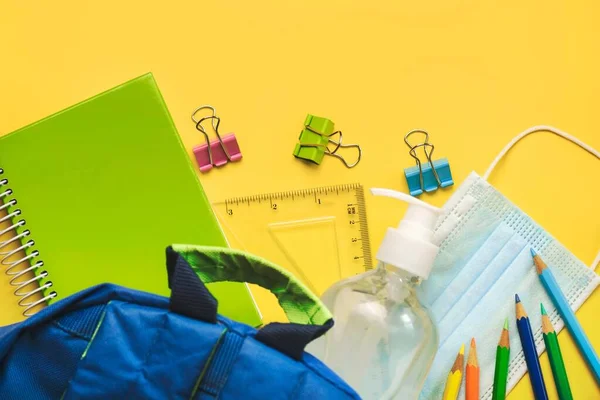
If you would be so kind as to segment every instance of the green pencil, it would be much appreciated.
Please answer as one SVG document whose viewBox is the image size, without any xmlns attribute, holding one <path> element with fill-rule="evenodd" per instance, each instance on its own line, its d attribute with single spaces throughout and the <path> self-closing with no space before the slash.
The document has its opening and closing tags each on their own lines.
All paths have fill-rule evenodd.
<svg viewBox="0 0 600 400">
<path fill-rule="evenodd" d="M 508 327 L 508 318 L 506 318 L 497 349 L 493 389 L 493 400 L 501 400 L 505 399 L 509 360 L 510 356 L 510 347 Z"/>
<path fill-rule="evenodd" d="M 548 355 L 550 362 L 553 375 L 558 394 L 560 400 L 571 400 L 573 399 L 564 363 L 555 331 L 542 303 L 541 305 L 543 336 Z"/>
</svg>

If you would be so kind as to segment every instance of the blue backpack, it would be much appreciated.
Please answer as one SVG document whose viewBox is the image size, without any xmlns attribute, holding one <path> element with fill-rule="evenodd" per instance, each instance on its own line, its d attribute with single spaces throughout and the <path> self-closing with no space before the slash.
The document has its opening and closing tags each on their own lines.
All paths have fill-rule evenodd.
<svg viewBox="0 0 600 400">
<path fill-rule="evenodd" d="M 75 294 L 44 309 L 24 322 L 0 328 L 0 399 L 16 399 L 340 399 L 359 399 L 358 395 L 342 380 L 314 357 L 304 351 L 305 346 L 333 326 L 331 315 L 316 296 L 286 271 L 260 258 L 233 250 L 207 247 L 174 246 L 167 249 L 168 283 L 172 294 L 167 298 L 108 284 L 100 285 Z M 271 323 L 258 330 L 217 314 L 217 303 L 204 284 L 224 280 L 254 283 L 273 291 L 291 323 Z"/>
</svg>

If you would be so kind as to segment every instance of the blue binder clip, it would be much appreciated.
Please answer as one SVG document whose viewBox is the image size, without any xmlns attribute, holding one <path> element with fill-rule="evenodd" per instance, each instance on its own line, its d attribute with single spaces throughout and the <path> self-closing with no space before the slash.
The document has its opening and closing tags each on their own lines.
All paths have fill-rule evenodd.
<svg viewBox="0 0 600 400">
<path fill-rule="evenodd" d="M 413 196 L 418 196 L 425 192 L 429 193 L 441 188 L 447 187 L 454 184 L 448 160 L 445 158 L 433 161 L 432 156 L 435 147 L 429 143 L 429 134 L 424 130 L 418 128 L 407 133 L 404 138 L 405 142 L 410 149 L 409 154 L 416 160 L 416 166 L 407 168 L 404 171 L 410 194 Z M 415 145 L 411 145 L 408 140 L 412 134 L 423 134 L 425 137 L 423 142 Z M 417 149 L 422 146 L 427 162 L 422 163 L 417 154 Z"/>
</svg>

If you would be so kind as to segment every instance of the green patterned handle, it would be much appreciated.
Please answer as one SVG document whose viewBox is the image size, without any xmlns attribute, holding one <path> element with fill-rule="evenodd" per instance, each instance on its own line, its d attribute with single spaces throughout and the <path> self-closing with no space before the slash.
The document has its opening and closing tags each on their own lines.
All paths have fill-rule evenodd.
<svg viewBox="0 0 600 400">
<path fill-rule="evenodd" d="M 328 321 L 332 319 L 332 315 L 316 295 L 311 292 L 308 288 L 289 272 L 271 262 L 256 256 L 237 250 L 227 248 L 204 246 L 180 245 L 173 245 L 172 249 L 185 259 L 204 283 L 210 283 L 224 281 L 244 282 L 256 284 L 270 291 L 276 296 L 288 319 L 293 323 L 309 325 L 323 325 Z"/>
</svg>

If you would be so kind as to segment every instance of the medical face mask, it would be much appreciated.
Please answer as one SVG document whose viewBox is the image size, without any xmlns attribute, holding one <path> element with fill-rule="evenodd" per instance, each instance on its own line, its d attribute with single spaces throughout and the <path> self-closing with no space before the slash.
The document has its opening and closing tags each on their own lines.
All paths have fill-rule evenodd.
<svg viewBox="0 0 600 400">
<path fill-rule="evenodd" d="M 598 275 L 579 260 L 547 232 L 486 181 L 496 164 L 509 149 L 522 138 L 533 132 L 548 131 L 574 142 L 600 159 L 600 153 L 567 134 L 554 128 L 542 126 L 532 128 L 522 133 L 509 143 L 492 164 L 483 178 L 473 172 L 444 206 L 444 213 L 438 222 L 435 234 L 440 251 L 428 280 L 422 283 L 419 293 L 420 300 L 429 307 L 439 331 L 439 347 L 420 399 L 441 399 L 447 375 L 462 344 L 475 337 L 480 368 L 480 397 L 491 400 L 496 350 L 506 316 L 510 324 L 511 346 L 507 388 L 509 392 L 526 372 L 526 365 L 517 331 L 514 312 L 515 307 L 514 294 L 518 293 L 528 312 L 538 352 L 544 350 L 539 303 L 544 304 L 557 332 L 563 327 L 563 323 L 540 282 L 533 264 L 530 248 L 534 249 L 552 267 L 552 271 L 573 309 L 578 309 L 600 282 Z M 460 396 L 464 396 L 464 384 Z"/>
</svg>

